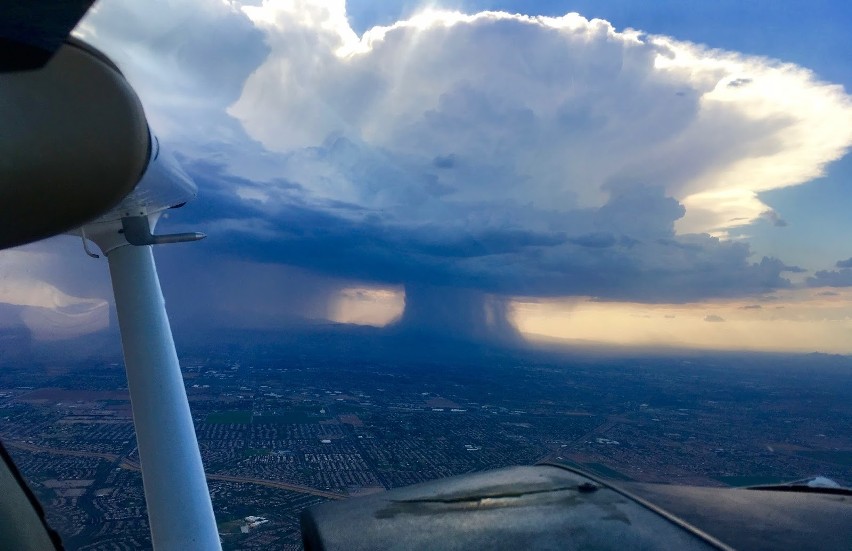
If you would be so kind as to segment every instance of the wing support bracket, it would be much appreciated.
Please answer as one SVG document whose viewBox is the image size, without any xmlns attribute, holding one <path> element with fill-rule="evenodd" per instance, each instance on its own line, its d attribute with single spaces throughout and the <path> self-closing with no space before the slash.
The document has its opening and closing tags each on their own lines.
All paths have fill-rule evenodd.
<svg viewBox="0 0 852 551">
<path fill-rule="evenodd" d="M 148 216 L 143 215 L 124 217 L 121 220 L 123 233 L 126 240 L 129 244 L 136 246 L 155 245 L 171 243 L 188 242 L 200 240 L 206 237 L 206 234 L 199 232 L 177 233 L 173 234 L 153 235 L 151 231 Z"/>
<path fill-rule="evenodd" d="M 101 256 L 91 251 L 89 247 L 85 230 L 85 226 L 80 226 L 80 232 L 82 240 L 83 247 L 86 254 L 90 257 L 96 259 L 97 259 Z"/>
</svg>

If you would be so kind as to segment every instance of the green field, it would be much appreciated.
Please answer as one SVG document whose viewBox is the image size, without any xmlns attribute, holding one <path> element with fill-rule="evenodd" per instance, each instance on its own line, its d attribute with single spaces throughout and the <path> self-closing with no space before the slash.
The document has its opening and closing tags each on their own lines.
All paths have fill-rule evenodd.
<svg viewBox="0 0 852 551">
<path fill-rule="evenodd" d="M 781 478 L 776 476 L 762 475 L 743 475 L 739 476 L 727 476 L 715 477 L 715 480 L 734 487 L 742 487 L 778 484 L 791 481 L 791 478 Z"/>
<path fill-rule="evenodd" d="M 237 410 L 231 411 L 224 411 L 212 413 L 207 416 L 206 421 L 209 424 L 302 424 L 315 423 L 328 418 L 328 415 L 319 413 L 315 408 L 309 409 L 296 409 L 284 411 L 277 411 L 260 415 L 253 415 L 252 411 Z"/>
<path fill-rule="evenodd" d="M 207 416 L 206 423 L 211 424 L 250 424 L 252 421 L 252 411 L 224 411 L 212 413 Z"/>
<path fill-rule="evenodd" d="M 820 461 L 828 462 L 846 466 L 852 466 L 852 451 L 847 450 L 829 451 L 824 451 L 804 451 L 798 452 L 798 455 Z"/>
<path fill-rule="evenodd" d="M 331 407 L 336 414 L 356 414 L 361 413 L 365 411 L 364 407 L 358 404 L 349 403 L 343 402 L 338 402 L 332 405 Z"/>
<path fill-rule="evenodd" d="M 328 417 L 322 414 L 317 413 L 313 410 L 298 410 L 282 411 L 269 414 L 255 416 L 253 420 L 253 424 L 304 424 L 315 423 Z"/>
<path fill-rule="evenodd" d="M 632 481 L 633 479 L 623 474 L 600 463 L 583 463 L 583 467 L 584 467 L 593 473 L 605 478 L 614 480 L 625 481 Z"/>
</svg>

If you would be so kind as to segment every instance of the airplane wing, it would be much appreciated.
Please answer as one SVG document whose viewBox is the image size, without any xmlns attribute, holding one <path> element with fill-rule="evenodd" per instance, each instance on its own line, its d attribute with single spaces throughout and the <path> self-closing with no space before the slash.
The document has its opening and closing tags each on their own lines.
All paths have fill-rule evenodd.
<svg viewBox="0 0 852 551">
<path fill-rule="evenodd" d="M 92 3 L 80 0 L 60 2 L 38 1 L 5 3 L 0 21 L 0 143 L 0 249 L 19 245 L 68 231 L 101 215 L 121 201 L 139 182 L 151 160 L 152 140 L 140 101 L 117 67 L 98 50 L 67 35 Z"/>
<path fill-rule="evenodd" d="M 42 68 L 60 48 L 65 39 L 93 4 L 94 0 L 30 0 L 25 2 L 5 2 L 3 8 L 3 15 L 0 19 L 0 73 L 6 72 L 32 70 Z"/>
<path fill-rule="evenodd" d="M 847 549 L 852 537 L 852 525 L 849 521 L 851 492 L 815 493 L 753 489 L 711 488 L 658 484 L 614 483 L 561 464 L 522 466 L 448 478 L 339 502 L 324 503 L 302 513 L 302 531 L 305 548 L 315 551 L 386 549 L 593 549 L 608 550 L 639 549 L 652 550 L 811 549 L 818 550 Z"/>
</svg>

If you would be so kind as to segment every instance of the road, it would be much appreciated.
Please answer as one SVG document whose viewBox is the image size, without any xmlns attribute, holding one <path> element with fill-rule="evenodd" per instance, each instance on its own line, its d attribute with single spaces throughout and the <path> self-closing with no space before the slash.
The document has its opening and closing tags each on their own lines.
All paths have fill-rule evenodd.
<svg viewBox="0 0 852 551">
<path fill-rule="evenodd" d="M 281 481 L 213 473 L 205 473 L 208 480 L 253 484 L 323 497 L 337 500 L 346 498 L 347 496 L 334 492 Z M 121 468 L 136 471 L 142 471 L 139 463 L 115 454 L 76 450 L 70 450 L 40 446 L 22 441 L 5 441 L 5 446 L 33 452 L 80 457 L 91 457 L 118 463 Z"/>
</svg>

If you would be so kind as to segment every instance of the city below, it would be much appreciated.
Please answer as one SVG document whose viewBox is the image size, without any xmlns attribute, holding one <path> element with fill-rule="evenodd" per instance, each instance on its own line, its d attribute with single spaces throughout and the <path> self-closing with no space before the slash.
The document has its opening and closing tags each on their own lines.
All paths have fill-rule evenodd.
<svg viewBox="0 0 852 551">
<path fill-rule="evenodd" d="M 404 337 L 380 337 L 367 331 L 314 332 L 285 336 L 250 334 L 223 336 L 221 340 L 177 339 L 185 381 L 222 541 L 226 549 L 301 549 L 298 515 L 312 505 L 463 473 L 540 462 L 563 462 L 609 479 L 710 486 L 739 486 L 797 480 L 820 474 L 848 487 L 852 482 L 852 360 L 843 356 L 674 352 L 624 355 L 550 351 L 507 351 L 435 340 L 427 357 L 412 357 Z M 151 547 L 125 374 L 118 351 L 91 356 L 60 353 L 59 344 L 38 355 L 0 354 L 0 437 L 45 508 L 48 520 L 69 549 L 132 549 Z M 3 334 L 4 350 L 10 350 L 20 335 Z"/>
</svg>

